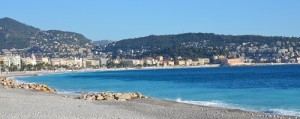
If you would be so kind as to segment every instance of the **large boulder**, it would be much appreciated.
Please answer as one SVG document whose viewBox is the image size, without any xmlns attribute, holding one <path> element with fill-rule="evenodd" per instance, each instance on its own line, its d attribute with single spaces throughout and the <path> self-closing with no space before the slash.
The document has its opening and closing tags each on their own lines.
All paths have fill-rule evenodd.
<svg viewBox="0 0 300 119">
<path fill-rule="evenodd" d="M 123 93 L 125 94 L 118 95 L 114 95 L 116 100 L 122 99 L 129 100 L 132 98 L 132 95 L 128 93 Z"/>
<path fill-rule="evenodd" d="M 109 93 L 105 95 L 107 96 L 104 97 L 104 100 L 114 100 L 115 99 L 113 94 Z"/>
<path fill-rule="evenodd" d="M 36 87 L 36 85 L 34 84 L 30 84 L 28 85 L 30 89 L 35 89 Z"/>
<path fill-rule="evenodd" d="M 103 100 L 104 100 L 104 97 L 102 95 L 98 94 L 97 96 L 96 94 L 96 100 L 100 100 L 98 101 Z"/>
</svg>

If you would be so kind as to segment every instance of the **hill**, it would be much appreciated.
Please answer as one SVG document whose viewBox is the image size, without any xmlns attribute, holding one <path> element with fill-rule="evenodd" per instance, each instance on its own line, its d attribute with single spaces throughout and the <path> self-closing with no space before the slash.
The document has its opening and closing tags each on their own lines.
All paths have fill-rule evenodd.
<svg viewBox="0 0 300 119">
<path fill-rule="evenodd" d="M 106 45 L 115 41 L 110 40 L 101 40 L 99 41 L 93 41 L 94 44 L 97 45 L 101 46 Z"/>
<path fill-rule="evenodd" d="M 5 17 L 7 18 L 4 18 L 0 19 L 0 49 L 14 49 L 12 48 L 20 49 L 36 47 L 49 46 L 57 46 L 57 44 L 64 45 L 83 46 L 87 44 L 91 44 L 91 40 L 88 39 L 82 35 L 77 33 L 71 32 L 67 32 L 63 31 L 55 30 L 44 31 L 34 27 L 25 24 L 10 18 Z"/>
<path fill-rule="evenodd" d="M 245 49 L 252 47 L 260 47 L 265 45 L 269 47 L 275 47 L 277 42 L 287 43 L 281 47 L 285 48 L 291 46 L 295 47 L 299 45 L 300 39 L 299 37 L 292 37 L 270 36 L 248 35 L 236 35 L 238 36 L 230 35 L 221 35 L 210 33 L 184 33 L 186 34 L 170 35 L 162 35 L 158 36 L 154 35 L 144 37 L 129 39 L 122 40 L 114 43 L 110 43 L 105 49 L 104 51 L 109 52 L 113 52 L 116 56 L 121 49 L 122 53 L 121 57 L 130 58 L 140 58 L 149 56 L 153 56 L 162 55 L 166 57 L 177 58 L 175 57 L 181 56 L 184 58 L 190 58 L 195 59 L 198 57 L 210 57 L 214 55 L 228 55 L 229 52 L 235 52 L 237 48 L 243 47 Z M 248 52 L 242 52 L 246 54 Z"/>
</svg>

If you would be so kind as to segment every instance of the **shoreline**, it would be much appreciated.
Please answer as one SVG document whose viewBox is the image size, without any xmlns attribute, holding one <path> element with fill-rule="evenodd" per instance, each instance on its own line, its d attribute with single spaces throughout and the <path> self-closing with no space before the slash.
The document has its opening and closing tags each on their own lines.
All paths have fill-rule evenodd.
<svg viewBox="0 0 300 119">
<path fill-rule="evenodd" d="M 136 99 L 128 101 L 93 101 L 74 99 L 74 96 L 70 95 L 66 95 L 50 93 L 39 92 L 31 90 L 17 89 L 5 89 L 0 85 L 0 106 L 8 108 L 0 108 L 1 117 L 6 118 L 71 118 L 75 119 L 78 118 L 87 118 L 91 119 L 95 118 L 108 118 L 117 119 L 115 118 L 129 119 L 133 118 L 158 119 L 162 118 L 167 119 L 188 119 L 192 118 L 197 119 L 201 118 L 216 119 L 251 119 L 255 118 L 257 119 L 274 118 L 278 119 L 299 118 L 294 116 L 276 115 L 259 112 L 255 112 L 245 111 L 237 109 L 233 109 L 214 107 L 205 106 L 183 103 L 168 100 L 158 99 Z M 26 107 L 27 109 L 21 108 Z"/>
<path fill-rule="evenodd" d="M 108 68 L 90 69 L 71 70 L 58 70 L 52 71 L 54 70 L 36 71 L 20 71 L 12 72 L 6 73 L 8 72 L 3 72 L 0 74 L 0 78 L 2 77 L 6 77 L 25 76 L 36 76 L 44 74 L 54 74 L 69 73 L 73 73 L 88 72 L 92 72 L 111 71 L 121 71 L 140 70 L 151 70 L 170 69 L 179 69 L 198 68 L 210 68 L 229 67 L 247 67 L 266 66 L 273 66 L 292 65 L 300 65 L 300 64 L 294 63 L 250 63 L 252 64 L 242 65 L 237 65 L 221 66 L 218 64 L 201 65 L 197 66 L 183 66 L 165 67 L 153 67 L 129 68 Z"/>
<path fill-rule="evenodd" d="M 182 102 L 177 101 L 173 100 L 157 99 L 151 99 L 149 100 L 161 101 L 165 103 L 171 103 L 171 102 L 175 103 L 179 103 L 189 105 L 199 106 L 203 107 L 220 109 L 229 110 L 237 110 L 240 112 L 245 113 L 249 113 L 253 114 L 249 116 L 257 115 L 255 116 L 260 115 L 263 117 L 282 117 L 280 116 L 287 117 L 292 117 L 296 118 L 295 116 L 283 115 L 272 114 L 260 112 L 256 112 L 239 109 L 229 108 L 210 106 L 206 106 L 198 104 L 194 104 Z M 132 68 L 134 69 L 112 69 L 88 70 L 84 70 L 70 71 L 58 72 L 60 71 L 54 72 L 45 72 L 47 71 L 41 72 L 28 72 L 24 74 L 19 74 L 13 73 L 9 75 L 11 76 L 5 76 L 8 77 L 23 76 L 37 76 L 43 74 L 55 74 L 68 73 L 85 72 L 90 72 L 107 71 L 115 71 L 132 70 L 147 70 L 149 69 L 136 69 Z M 57 93 L 52 95 L 62 96 L 71 97 L 72 97 L 76 95 L 68 94 L 61 94 Z M 150 68 L 149 70 L 164 69 L 175 69 L 173 68 Z M 208 68 L 206 67 L 175 67 L 178 68 Z M 280 64 L 283 65 L 288 65 L 286 64 Z M 260 117 L 254 117 L 257 118 L 262 118 Z M 2 88 L 1 85 L 0 88 Z M 261 66 L 263 65 L 258 65 Z M 41 93 L 43 92 L 38 92 Z M 1 100 L 1 95 L 0 98 Z M 0 77 L 1 79 L 1 75 Z M 14 78 L 13 80 L 15 80 Z M 28 91 L 30 91 L 29 89 Z"/>
</svg>

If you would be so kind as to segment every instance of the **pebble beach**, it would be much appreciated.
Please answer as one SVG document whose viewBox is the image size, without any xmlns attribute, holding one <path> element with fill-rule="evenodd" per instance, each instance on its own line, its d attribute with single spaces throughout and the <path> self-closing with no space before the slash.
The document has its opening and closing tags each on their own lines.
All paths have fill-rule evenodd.
<svg viewBox="0 0 300 119">
<path fill-rule="evenodd" d="M 48 93 L 30 89 L 12 88 L 5 88 L 0 85 L 0 119 L 18 119 L 22 118 L 41 119 L 51 119 L 55 118 L 60 119 L 268 119 L 272 118 L 277 119 L 296 119 L 299 117 L 277 115 L 273 115 L 257 112 L 251 112 L 233 109 L 229 109 L 203 106 L 181 103 L 173 101 L 158 99 L 145 98 L 129 100 L 130 101 L 108 101 L 104 100 L 100 101 L 90 100 L 82 100 L 76 99 L 76 96 L 72 95 L 62 95 L 54 93 Z"/>
</svg>

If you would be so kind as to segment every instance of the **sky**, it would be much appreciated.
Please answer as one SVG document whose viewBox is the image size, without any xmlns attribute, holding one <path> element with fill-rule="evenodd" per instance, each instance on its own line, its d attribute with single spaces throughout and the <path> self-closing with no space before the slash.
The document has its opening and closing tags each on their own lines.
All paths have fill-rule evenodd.
<svg viewBox="0 0 300 119">
<path fill-rule="evenodd" d="M 140 37 L 152 35 L 177 34 L 195 32 L 235 35 L 254 35 L 277 36 L 291 36 L 300 37 L 300 0 L 1 0 L 0 13 L 0 18 L 7 17 L 12 18 L 23 23 L 45 30 L 59 30 L 77 32 L 82 34 L 92 40 L 117 40 Z"/>
</svg>

